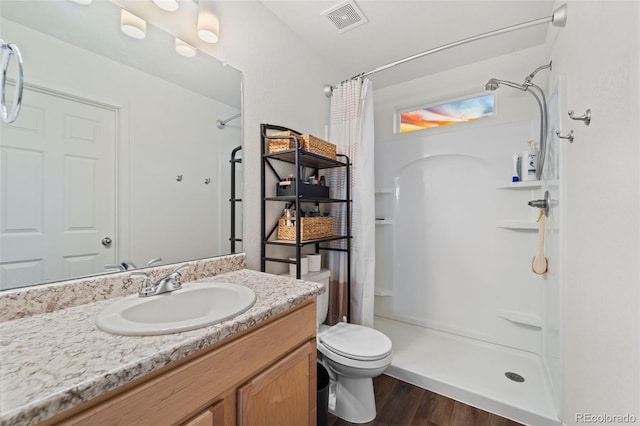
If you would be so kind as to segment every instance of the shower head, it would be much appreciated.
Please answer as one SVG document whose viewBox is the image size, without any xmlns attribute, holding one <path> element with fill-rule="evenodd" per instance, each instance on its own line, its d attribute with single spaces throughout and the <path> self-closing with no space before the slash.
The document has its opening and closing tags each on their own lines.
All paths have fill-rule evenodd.
<svg viewBox="0 0 640 426">
<path fill-rule="evenodd" d="M 486 90 L 493 91 L 498 89 L 500 85 L 504 85 L 515 88 L 524 91 L 528 90 L 526 86 L 515 83 L 509 81 L 501 80 L 494 78 L 492 78 L 486 83 L 485 88 Z"/>
<path fill-rule="evenodd" d="M 498 79 L 492 78 L 486 83 L 485 88 L 485 90 L 492 91 L 494 91 L 498 89 L 499 85 Z"/>
</svg>

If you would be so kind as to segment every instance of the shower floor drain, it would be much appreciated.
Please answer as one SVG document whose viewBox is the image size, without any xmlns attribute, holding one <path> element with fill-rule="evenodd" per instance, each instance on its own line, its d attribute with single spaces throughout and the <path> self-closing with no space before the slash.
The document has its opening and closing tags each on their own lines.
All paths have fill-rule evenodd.
<svg viewBox="0 0 640 426">
<path fill-rule="evenodd" d="M 520 383 L 525 381 L 524 377 L 516 373 L 512 372 L 506 372 L 505 375 L 507 378 L 513 381 L 518 382 Z"/>
</svg>

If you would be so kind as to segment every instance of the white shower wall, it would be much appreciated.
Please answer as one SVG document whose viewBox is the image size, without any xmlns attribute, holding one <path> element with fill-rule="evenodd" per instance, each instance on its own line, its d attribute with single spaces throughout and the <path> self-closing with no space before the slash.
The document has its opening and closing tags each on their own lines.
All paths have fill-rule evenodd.
<svg viewBox="0 0 640 426">
<path fill-rule="evenodd" d="M 535 324 L 540 324 L 541 300 L 541 278 L 531 273 L 531 257 L 536 247 L 535 233 L 528 229 L 512 229 L 497 227 L 509 221 L 534 222 L 534 211 L 525 204 L 535 190 L 505 190 L 496 188 L 509 183 L 511 155 L 529 139 L 535 127 L 533 121 L 521 121 L 516 123 L 473 129 L 411 141 L 413 149 L 403 149 L 403 153 L 410 153 L 411 160 L 401 158 L 393 144 L 379 145 L 379 157 L 386 158 L 385 167 L 395 170 L 392 187 L 396 194 L 393 225 L 395 262 L 392 282 L 378 282 L 377 287 L 391 290 L 393 303 L 382 315 L 408 319 L 417 324 L 539 353 L 541 349 L 540 328 L 529 324 L 520 324 L 501 317 L 524 318 Z"/>
<path fill-rule="evenodd" d="M 553 342 L 543 338 L 547 333 L 545 315 L 553 316 L 558 306 L 543 305 L 544 288 L 550 278 L 531 273 L 531 260 L 537 249 L 536 211 L 527 205 L 527 200 L 542 198 L 543 186 L 511 188 L 512 155 L 526 150 L 526 141 L 531 138 L 538 140 L 539 113 L 535 100 L 528 94 L 505 87 L 497 90 L 497 115 L 473 122 L 402 134 L 394 133 L 393 117 L 396 110 L 486 93 L 482 88 L 490 77 L 520 81 L 532 70 L 545 62 L 543 48 L 533 48 L 375 91 L 376 135 L 376 181 L 378 209 L 388 210 L 383 215 L 388 220 L 377 225 L 376 315 L 403 320 L 408 322 L 539 354 Z M 547 76 L 541 73 L 535 79 L 544 88 Z M 549 245 L 555 244 L 550 232 Z"/>
</svg>

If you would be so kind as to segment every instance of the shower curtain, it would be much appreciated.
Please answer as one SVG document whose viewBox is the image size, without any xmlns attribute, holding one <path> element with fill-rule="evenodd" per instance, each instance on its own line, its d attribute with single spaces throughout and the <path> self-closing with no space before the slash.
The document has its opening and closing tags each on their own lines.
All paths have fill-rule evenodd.
<svg viewBox="0 0 640 426">
<path fill-rule="evenodd" d="M 350 322 L 371 326 L 373 322 L 375 259 L 375 188 L 374 165 L 374 122 L 372 88 L 370 81 L 364 77 L 342 83 L 334 89 L 331 101 L 330 141 L 337 145 L 337 152 L 348 156 L 352 164 L 351 173 L 351 183 L 352 209 L 351 228 L 353 237 L 351 241 L 351 283 Z M 332 296 L 329 314 L 330 324 L 339 321 L 346 313 L 347 258 L 346 253 L 330 251 L 328 257 L 328 265 L 332 275 L 330 289 Z M 336 169 L 329 173 L 329 185 L 332 191 L 332 197 L 342 199 L 346 198 L 346 179 L 344 171 Z M 345 234 L 347 221 L 346 205 L 343 203 L 332 208 L 338 234 Z M 333 245 L 342 248 L 347 247 L 344 240 Z"/>
</svg>

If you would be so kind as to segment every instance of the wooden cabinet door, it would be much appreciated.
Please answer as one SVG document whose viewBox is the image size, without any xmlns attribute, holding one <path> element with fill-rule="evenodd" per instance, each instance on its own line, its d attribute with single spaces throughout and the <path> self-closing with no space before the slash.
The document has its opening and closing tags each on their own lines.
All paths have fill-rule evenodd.
<svg viewBox="0 0 640 426">
<path fill-rule="evenodd" d="M 183 424 L 183 426 L 225 426 L 225 400 L 221 400 L 216 403 L 191 419 Z"/>
<path fill-rule="evenodd" d="M 310 425 L 315 426 L 316 422 L 316 348 L 315 341 L 310 341 L 297 349 L 252 379 L 238 390 L 238 424 L 242 426 L 274 426 L 297 426 Z"/>
</svg>

